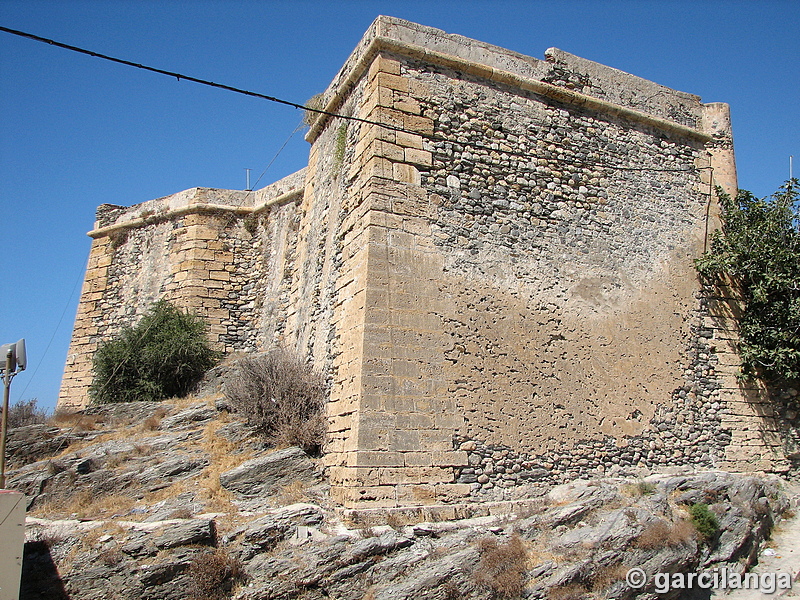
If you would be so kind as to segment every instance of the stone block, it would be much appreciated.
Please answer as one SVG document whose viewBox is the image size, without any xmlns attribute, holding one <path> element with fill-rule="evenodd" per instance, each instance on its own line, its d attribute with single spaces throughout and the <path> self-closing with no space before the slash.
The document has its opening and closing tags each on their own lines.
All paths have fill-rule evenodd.
<svg viewBox="0 0 800 600">
<path fill-rule="evenodd" d="M 446 432 L 438 430 L 424 430 L 419 432 L 420 444 L 419 448 L 425 448 L 432 452 L 445 452 L 452 451 L 452 432 Z"/>
<path fill-rule="evenodd" d="M 393 507 L 397 506 L 396 491 L 395 486 L 388 485 L 386 486 L 339 487 L 332 487 L 331 492 L 331 497 L 333 501 L 347 508 L 357 507 L 362 508 Z"/>
<path fill-rule="evenodd" d="M 423 137 L 418 134 L 403 132 L 396 132 L 396 144 L 405 148 L 423 149 Z"/>
<path fill-rule="evenodd" d="M 425 136 L 430 136 L 434 134 L 434 127 L 432 119 L 423 116 L 411 115 L 406 115 L 402 123 L 405 129 L 417 134 Z"/>
<path fill-rule="evenodd" d="M 391 89 L 383 87 L 375 87 L 366 94 L 360 108 L 361 113 L 368 115 L 371 114 L 378 108 L 394 108 L 394 94 Z M 367 138 L 376 139 L 374 135 L 369 135 L 373 132 L 366 131 Z"/>
<path fill-rule="evenodd" d="M 375 141 L 367 152 L 379 156 L 386 158 L 388 160 L 395 162 L 402 162 L 405 158 L 405 152 L 403 148 L 394 144 L 382 141 Z"/>
<path fill-rule="evenodd" d="M 431 230 L 430 221 L 426 218 L 406 217 L 403 221 L 402 230 L 414 235 L 417 242 L 419 245 L 418 237 L 428 238 L 431 234 Z"/>
<path fill-rule="evenodd" d="M 380 73 L 385 73 L 391 75 L 399 76 L 401 71 L 400 66 L 400 62 L 396 59 L 388 57 L 382 54 L 378 54 L 369 66 L 368 77 L 371 80 L 376 77 Z"/>
<path fill-rule="evenodd" d="M 362 467 L 331 466 L 328 471 L 328 475 L 331 485 L 352 487 L 369 485 L 378 482 L 378 477 L 379 469 L 375 467 L 366 468 Z"/>
<path fill-rule="evenodd" d="M 388 88 L 405 93 L 409 91 L 408 80 L 398 74 L 394 74 L 383 72 L 377 72 L 373 80 L 372 81 L 373 85 Z"/>
<path fill-rule="evenodd" d="M 205 225 L 192 225 L 185 228 L 187 237 L 197 240 L 216 240 L 219 236 L 219 230 Z"/>
<path fill-rule="evenodd" d="M 464 498 L 468 498 L 470 494 L 471 488 L 470 484 L 444 483 L 435 485 L 435 497 L 438 502 L 453 502 Z"/>
<path fill-rule="evenodd" d="M 399 506 L 413 505 L 430 505 L 436 503 L 436 486 L 433 484 L 419 484 L 415 485 L 399 485 L 396 487 L 397 493 L 396 499 Z"/>
<path fill-rule="evenodd" d="M 403 225 L 403 217 L 387 212 L 379 210 L 369 210 L 366 216 L 365 225 L 371 225 L 390 228 L 393 229 L 402 229 Z"/>
<path fill-rule="evenodd" d="M 404 156 L 405 162 L 417 165 L 429 167 L 432 165 L 432 155 L 429 151 L 412 148 L 406 148 L 404 151 Z"/>
<path fill-rule="evenodd" d="M 434 463 L 434 453 L 426 451 L 413 451 L 403 453 L 403 459 L 406 466 L 413 467 L 431 466 L 431 465 L 435 464 L 438 466 L 444 466 L 438 462 Z"/>
<path fill-rule="evenodd" d="M 464 417 L 460 414 L 443 414 L 437 413 L 435 419 L 435 428 L 454 432 L 464 424 Z"/>
<path fill-rule="evenodd" d="M 421 176 L 417 168 L 409 164 L 401 163 L 395 163 L 392 167 L 392 176 L 395 180 L 416 185 L 421 185 Z"/>
<path fill-rule="evenodd" d="M 374 177 L 391 178 L 393 175 L 393 166 L 391 162 L 384 158 L 379 156 L 371 156 L 367 162 L 362 166 L 355 164 L 351 167 L 349 178 L 360 177 Z"/>
<path fill-rule="evenodd" d="M 367 451 L 382 451 L 386 452 L 395 450 L 392 444 L 392 432 L 387 429 L 368 429 L 359 425 L 358 432 L 358 448 Z"/>
<path fill-rule="evenodd" d="M 399 128 L 404 128 L 404 121 L 406 117 L 412 117 L 412 115 L 408 115 L 393 108 L 388 108 L 381 106 L 376 106 L 367 114 L 366 118 L 371 121 L 378 123 L 381 123 L 390 127 Z"/>
<path fill-rule="evenodd" d="M 395 99 L 392 105 L 394 109 L 413 115 L 418 115 L 422 114 L 422 109 L 419 102 L 416 99 L 406 96 Z"/>
<path fill-rule="evenodd" d="M 397 426 L 401 429 L 415 430 L 416 429 L 432 429 L 434 425 L 433 422 L 434 416 L 420 413 L 401 413 L 397 415 Z"/>
<path fill-rule="evenodd" d="M 230 273 L 226 270 L 210 270 L 208 273 L 208 277 L 213 280 L 220 281 L 229 281 L 231 277 L 230 278 Z"/>
<path fill-rule="evenodd" d="M 398 451 L 402 452 L 419 450 L 421 448 L 420 443 L 420 432 L 415 430 L 406 430 L 396 429 L 390 432 L 390 444 L 389 448 L 393 451 Z"/>
<path fill-rule="evenodd" d="M 442 451 L 440 452 L 429 452 L 432 460 L 432 464 L 441 467 L 462 467 L 468 465 L 468 454 L 463 451 Z"/>
<path fill-rule="evenodd" d="M 428 466 L 429 467 L 378 468 L 377 473 L 377 483 L 380 485 L 391 485 L 426 484 L 447 483 L 452 482 L 454 477 L 452 469 L 448 469 Z"/>
</svg>

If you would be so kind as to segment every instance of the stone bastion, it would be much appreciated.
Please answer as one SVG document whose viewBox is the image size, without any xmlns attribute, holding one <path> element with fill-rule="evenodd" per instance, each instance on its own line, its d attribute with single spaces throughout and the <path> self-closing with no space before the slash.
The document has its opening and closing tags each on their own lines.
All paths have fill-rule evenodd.
<svg viewBox="0 0 800 600">
<path fill-rule="evenodd" d="M 763 387 L 738 383 L 735 317 L 742 305 L 733 287 L 702 287 L 693 265 L 719 221 L 715 185 L 735 193 L 736 173 L 728 107 L 550 48 L 542 60 L 391 17 L 378 17 L 322 96 L 324 110 L 358 120 L 320 114 L 309 128 L 310 157 L 306 168 L 261 190 L 251 192 L 197 188 L 130 207 L 100 205 L 59 401 L 62 410 L 86 405 L 94 349 L 162 297 L 208 320 L 213 343 L 225 353 L 259 351 L 280 345 L 309 357 L 329 377 L 328 434 L 324 457 L 334 500 L 344 507 L 459 506 L 528 482 L 556 482 L 622 468 L 684 465 L 783 472 L 791 467 L 784 450 L 784 429 Z"/>
</svg>

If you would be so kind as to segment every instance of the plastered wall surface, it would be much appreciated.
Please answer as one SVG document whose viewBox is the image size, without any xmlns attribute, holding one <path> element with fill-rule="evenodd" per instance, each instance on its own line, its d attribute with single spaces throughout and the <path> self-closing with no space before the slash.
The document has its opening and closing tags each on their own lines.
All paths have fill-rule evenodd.
<svg viewBox="0 0 800 600">
<path fill-rule="evenodd" d="M 197 189 L 129 208 L 101 206 L 60 400 L 62 406 L 85 405 L 93 348 L 123 324 L 134 322 L 151 300 L 164 296 L 209 318 L 214 343 L 227 352 L 261 350 L 280 343 L 310 357 L 330 377 L 329 433 L 325 457 L 334 499 L 345 507 L 382 507 L 458 503 L 470 498 L 498 498 L 529 481 L 553 482 L 618 469 L 686 464 L 742 469 L 787 470 L 780 423 L 763 388 L 741 386 L 733 376 L 738 366 L 734 313 L 742 307 L 732 287 L 702 288 L 692 264 L 718 220 L 713 185 L 737 189 L 728 108 L 550 48 L 541 60 L 396 19 L 379 17 L 323 95 L 326 110 L 368 121 L 319 116 L 306 134 L 311 147 L 307 169 L 255 193 Z"/>
</svg>

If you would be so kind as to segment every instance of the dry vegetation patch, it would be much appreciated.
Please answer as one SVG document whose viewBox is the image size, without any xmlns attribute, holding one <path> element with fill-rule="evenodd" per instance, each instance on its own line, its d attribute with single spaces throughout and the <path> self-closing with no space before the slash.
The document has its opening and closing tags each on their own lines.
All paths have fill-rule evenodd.
<svg viewBox="0 0 800 600">
<path fill-rule="evenodd" d="M 192 562 L 189 568 L 189 574 L 191 581 L 191 600 L 220 600 L 230 597 L 235 585 L 244 579 L 244 572 L 242 563 L 236 558 L 232 556 L 224 549 L 218 549 L 213 552 L 199 555 Z"/>
<path fill-rule="evenodd" d="M 637 538 L 634 542 L 635 547 L 650 549 L 655 549 L 683 545 L 696 538 L 696 531 L 691 522 L 685 519 L 679 519 L 674 522 L 670 522 L 660 519 L 649 524 Z"/>
<path fill-rule="evenodd" d="M 312 455 L 318 454 L 323 446 L 327 427 L 325 412 L 325 383 L 323 377 L 301 358 L 285 351 L 276 349 L 267 354 L 243 358 L 236 363 L 237 367 L 225 383 L 225 393 L 235 411 L 245 417 L 248 423 L 278 447 L 299 446 Z"/>
<path fill-rule="evenodd" d="M 524 584 L 524 578 L 528 565 L 528 553 L 524 542 L 518 534 L 513 534 L 506 541 L 499 543 L 494 538 L 483 538 L 478 543 L 480 554 L 480 561 L 474 576 L 476 583 L 489 588 L 500 598 L 516 598 L 520 597 Z"/>
</svg>

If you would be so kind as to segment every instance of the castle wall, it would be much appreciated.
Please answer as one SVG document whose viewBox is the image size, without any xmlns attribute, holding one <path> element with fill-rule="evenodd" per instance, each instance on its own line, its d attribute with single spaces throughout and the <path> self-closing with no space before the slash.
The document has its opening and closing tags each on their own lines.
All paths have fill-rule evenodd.
<svg viewBox="0 0 800 600">
<path fill-rule="evenodd" d="M 703 288 L 692 265 L 719 219 L 713 185 L 735 192 L 736 175 L 728 108 L 550 48 L 544 61 L 400 20 L 379 17 L 324 94 L 325 110 L 363 120 L 319 116 L 306 135 L 311 147 L 307 169 L 255 193 L 193 190 L 131 208 L 101 207 L 60 401 L 64 406 L 85 404 L 92 349 L 122 324 L 133 322 L 150 300 L 164 296 L 209 318 L 214 343 L 228 352 L 283 345 L 311 357 L 330 379 L 329 430 L 325 453 L 333 500 L 346 507 L 456 505 L 468 497 L 495 498 L 529 481 L 553 482 L 623 468 L 681 465 L 786 470 L 778 422 L 763 391 L 737 383 L 735 312 L 742 309 L 734 290 Z"/>
<path fill-rule="evenodd" d="M 123 326 L 134 325 L 154 301 L 163 298 L 201 315 L 209 325 L 210 340 L 214 347 L 227 353 L 260 349 L 285 319 L 288 309 L 283 293 L 286 256 L 291 256 L 296 239 L 291 233 L 296 217 L 296 199 L 302 195 L 304 171 L 256 192 L 247 192 L 195 188 L 167 197 L 142 203 L 129 208 L 110 205 L 99 206 L 87 269 L 64 373 L 58 405 L 59 409 L 79 408 L 89 404 L 88 389 L 92 379 L 92 356 L 99 343 L 115 335 Z"/>
</svg>

